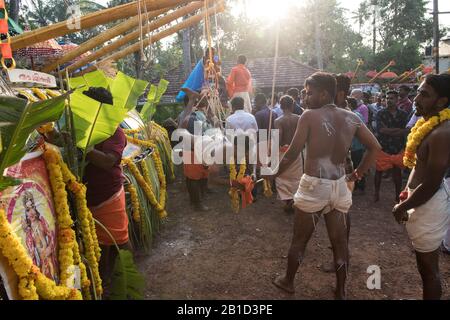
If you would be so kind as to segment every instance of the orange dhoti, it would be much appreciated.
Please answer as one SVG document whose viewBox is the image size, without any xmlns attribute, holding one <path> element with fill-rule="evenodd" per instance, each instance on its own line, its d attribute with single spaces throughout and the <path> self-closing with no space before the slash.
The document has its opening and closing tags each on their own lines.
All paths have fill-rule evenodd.
<svg viewBox="0 0 450 320">
<path fill-rule="evenodd" d="M 89 208 L 92 213 L 94 218 L 100 222 L 103 226 L 96 225 L 96 230 L 98 242 L 103 245 L 113 245 L 115 243 L 119 245 L 125 244 L 129 240 L 128 229 L 128 217 L 126 211 L 125 193 L 123 186 L 120 191 L 104 202 L 97 206 Z M 104 230 L 104 226 L 109 231 Z M 111 235 L 115 240 L 111 239 Z"/>
<path fill-rule="evenodd" d="M 190 179 L 192 180 L 196 180 L 207 179 L 209 171 L 207 166 L 204 166 L 204 165 L 200 163 L 198 164 L 194 163 L 194 152 L 184 151 L 183 158 L 184 163 L 183 168 L 184 173 L 185 177 Z M 191 163 L 186 163 L 189 162 Z"/>
<path fill-rule="evenodd" d="M 382 151 L 381 150 L 378 154 L 376 161 L 376 170 L 379 171 L 386 171 L 395 167 L 402 169 L 406 168 L 405 167 L 403 163 L 403 159 L 404 153 L 402 150 L 400 153 L 392 155 L 386 153 Z"/>
</svg>

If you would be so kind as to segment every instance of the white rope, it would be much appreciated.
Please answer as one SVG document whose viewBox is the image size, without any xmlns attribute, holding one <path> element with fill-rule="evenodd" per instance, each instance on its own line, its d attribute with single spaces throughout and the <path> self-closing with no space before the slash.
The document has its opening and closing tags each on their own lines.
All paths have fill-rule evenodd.
<svg viewBox="0 0 450 320">
<path fill-rule="evenodd" d="M 137 6 L 139 22 L 139 30 L 140 36 L 139 34 L 140 48 L 140 59 L 142 62 L 142 58 L 144 54 L 143 35 L 143 29 L 142 24 L 143 20 L 142 20 L 141 1 L 143 0 L 138 0 L 137 2 Z"/>
</svg>

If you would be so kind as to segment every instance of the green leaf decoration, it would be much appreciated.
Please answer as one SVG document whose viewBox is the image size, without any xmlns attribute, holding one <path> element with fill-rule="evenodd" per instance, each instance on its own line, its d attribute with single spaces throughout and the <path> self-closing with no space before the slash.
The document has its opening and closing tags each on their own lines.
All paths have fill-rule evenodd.
<svg viewBox="0 0 450 320">
<path fill-rule="evenodd" d="M 136 107 L 137 102 L 139 97 L 143 94 L 145 90 L 148 85 L 148 81 L 138 80 L 128 76 L 121 72 L 118 72 L 112 83 L 111 88 L 111 93 L 113 94 L 114 104 L 115 106 L 127 109 L 129 111 Z"/>
<path fill-rule="evenodd" d="M 6 176 L 4 176 L 0 178 L 0 191 L 1 191 L 9 187 L 14 186 L 21 184 L 21 180 Z"/>
<path fill-rule="evenodd" d="M 140 114 L 142 119 L 145 121 L 143 122 L 149 121 L 153 115 L 155 113 L 157 104 L 159 103 L 163 95 L 167 89 L 169 83 L 166 79 L 161 79 L 158 85 L 159 86 L 151 85 L 149 92 L 147 96 L 147 101 L 144 105 L 142 109 Z"/>
<path fill-rule="evenodd" d="M 115 300 L 142 300 L 144 295 L 145 283 L 144 276 L 138 271 L 133 259 L 132 253 L 129 251 L 120 249 L 116 259 L 111 280 L 111 293 L 108 299 Z"/>
<path fill-rule="evenodd" d="M 73 115 L 76 139 L 78 147 L 84 150 L 101 142 L 112 136 L 119 125 L 124 119 L 129 111 L 136 106 L 137 100 L 144 91 L 148 83 L 144 81 L 131 78 L 120 72 L 117 75 L 114 79 L 107 78 L 101 69 L 84 75 L 80 77 L 73 78 L 69 81 L 71 88 L 78 88 L 71 96 L 71 108 Z M 90 87 L 101 87 L 109 89 L 113 97 L 114 105 L 102 104 L 84 95 L 83 92 Z M 93 128 L 91 139 L 88 139 L 92 128 Z M 99 108 L 101 108 L 96 121 L 95 120 Z"/>
<path fill-rule="evenodd" d="M 26 100 L 14 97 L 4 96 L 0 96 L 0 123 L 4 124 L 0 126 L 1 140 L 1 144 L 4 148 L 0 154 L 0 172 L 3 173 L 6 168 L 15 164 L 26 154 L 26 143 L 29 136 L 32 132 L 40 126 L 46 123 L 56 121 L 61 117 L 68 93 L 52 99 L 27 104 Z M 0 186 L 10 185 L 15 182 L 10 179 L 0 176 Z"/>
</svg>

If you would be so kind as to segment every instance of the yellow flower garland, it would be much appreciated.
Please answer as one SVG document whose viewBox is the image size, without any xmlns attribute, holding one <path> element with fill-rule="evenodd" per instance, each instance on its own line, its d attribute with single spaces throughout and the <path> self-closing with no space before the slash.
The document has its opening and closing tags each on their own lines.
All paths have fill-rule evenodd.
<svg viewBox="0 0 450 320">
<path fill-rule="evenodd" d="M 150 183 L 149 185 L 144 177 L 143 177 L 138 168 L 131 159 L 122 159 L 123 163 L 130 169 L 130 171 L 136 179 L 138 183 L 143 190 L 151 204 L 157 211 L 161 219 L 166 217 L 167 213 L 165 209 L 165 194 L 162 193 L 163 188 L 161 185 L 160 199 L 160 203 L 156 198 L 155 194 Z"/>
<path fill-rule="evenodd" d="M 165 218 L 167 214 L 165 207 L 167 195 L 167 185 L 163 167 L 160 155 L 158 150 L 156 144 L 150 141 L 141 140 L 133 137 L 127 136 L 127 140 L 134 144 L 154 149 L 151 155 L 155 165 L 158 177 L 160 184 L 160 199 L 159 204 L 154 193 L 151 187 L 151 185 L 148 174 L 148 170 L 145 166 L 145 169 L 141 166 L 144 176 L 144 178 L 140 173 L 138 169 L 134 163 L 129 159 L 123 159 L 124 164 L 128 165 L 131 172 L 138 181 L 139 184 L 143 189 L 152 206 L 154 206 L 159 214 L 160 218 Z"/>
<path fill-rule="evenodd" d="M 239 173 L 237 173 L 236 167 L 237 166 L 233 163 L 230 164 L 230 185 L 233 180 L 238 180 L 238 181 L 243 178 L 246 170 L 246 166 L 245 162 L 241 164 L 239 169 Z M 229 195 L 231 199 L 231 204 L 232 208 L 235 213 L 238 213 L 240 208 L 239 189 L 232 186 L 231 186 L 229 191 Z"/>
<path fill-rule="evenodd" d="M 77 211 L 82 233 L 86 258 L 92 270 L 95 287 L 96 292 L 101 295 L 103 291 L 102 286 L 102 281 L 99 272 L 100 250 L 95 229 L 95 224 L 91 213 L 87 206 L 86 195 L 86 187 L 82 184 L 76 181 L 76 177 L 72 174 L 58 152 L 51 148 L 46 148 L 44 155 L 44 159 L 46 160 L 47 166 L 52 168 L 50 178 L 58 176 L 58 183 L 53 187 L 54 183 L 51 184 L 54 190 L 55 204 L 63 202 L 67 208 L 62 210 L 69 210 L 67 203 L 67 194 L 65 190 L 66 185 L 75 196 Z M 74 245 L 75 239 L 75 234 L 71 228 L 73 234 L 69 234 L 72 239 L 72 252 L 75 248 L 78 248 L 78 244 Z M 67 223 L 73 224 L 72 218 Z M 84 266 L 79 266 L 81 273 Z M 85 293 L 89 289 L 83 288 Z M 72 266 L 73 264 L 73 256 L 72 258 Z M 83 283 L 83 274 L 82 281 Z"/>
<path fill-rule="evenodd" d="M 407 143 L 403 160 L 404 165 L 411 169 L 415 167 L 416 161 L 416 153 L 418 148 L 422 142 L 425 137 L 437 126 L 441 123 L 445 121 L 450 120 L 450 109 L 444 109 L 436 116 L 434 116 L 427 120 L 423 119 L 423 118 L 419 120 L 411 130 L 410 134 L 408 136 Z"/>
<path fill-rule="evenodd" d="M 51 300 L 75 299 L 80 300 L 82 299 L 81 293 L 76 288 L 69 288 L 62 285 L 58 286 L 54 281 L 49 279 L 40 272 L 39 268 L 35 266 L 25 250 L 16 234 L 12 230 L 9 223 L 6 218 L 5 210 L 0 210 L 0 249 L 5 257 L 8 261 L 19 278 L 19 295 L 24 299 L 31 299 L 36 300 L 40 298 Z"/>
<path fill-rule="evenodd" d="M 140 211 L 141 211 L 138 197 L 136 188 L 131 184 L 131 183 L 127 185 L 127 190 L 130 194 L 131 201 L 132 205 L 132 216 L 134 221 L 136 222 L 140 222 Z"/>
<path fill-rule="evenodd" d="M 269 180 L 268 179 L 264 179 L 263 182 L 263 191 L 265 196 L 269 198 L 270 196 L 271 198 L 273 194 L 271 184 Z"/>
</svg>

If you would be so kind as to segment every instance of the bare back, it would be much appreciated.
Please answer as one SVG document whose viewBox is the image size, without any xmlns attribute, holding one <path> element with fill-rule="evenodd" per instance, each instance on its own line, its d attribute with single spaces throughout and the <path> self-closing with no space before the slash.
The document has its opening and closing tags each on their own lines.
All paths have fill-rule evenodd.
<svg viewBox="0 0 450 320">
<path fill-rule="evenodd" d="M 306 149 L 305 172 L 308 175 L 326 179 L 336 180 L 345 175 L 345 160 L 356 132 L 362 123 L 358 116 L 351 112 L 337 107 L 333 105 L 327 105 L 318 109 L 307 110 L 304 114 L 309 120 L 304 122 L 308 127 L 308 133 L 306 143 Z"/>
<path fill-rule="evenodd" d="M 299 118 L 299 115 L 291 113 L 285 113 L 285 114 L 275 120 L 275 129 L 279 129 L 280 135 L 280 146 L 290 145 L 295 134 Z"/>
</svg>

